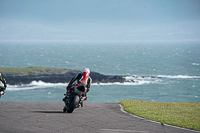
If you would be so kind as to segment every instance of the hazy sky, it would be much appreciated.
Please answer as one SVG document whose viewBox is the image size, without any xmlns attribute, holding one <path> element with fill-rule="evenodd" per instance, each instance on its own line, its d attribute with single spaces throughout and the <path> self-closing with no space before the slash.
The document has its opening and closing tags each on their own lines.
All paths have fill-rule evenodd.
<svg viewBox="0 0 200 133">
<path fill-rule="evenodd" d="M 150 41 L 159 41 L 166 40 L 170 41 L 177 40 L 198 40 L 200 37 L 200 0 L 0 0 L 0 40 L 53 40 L 76 41 Z"/>
</svg>

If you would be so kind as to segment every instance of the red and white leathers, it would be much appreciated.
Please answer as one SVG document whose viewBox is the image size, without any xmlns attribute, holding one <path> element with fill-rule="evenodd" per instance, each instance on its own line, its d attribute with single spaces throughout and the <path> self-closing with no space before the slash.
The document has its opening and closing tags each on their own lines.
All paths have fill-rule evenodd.
<svg viewBox="0 0 200 133">
<path fill-rule="evenodd" d="M 85 96 L 84 94 L 83 97 L 81 100 L 83 101 L 87 99 L 87 97 L 86 93 L 89 91 L 92 80 L 90 76 L 89 77 L 90 71 L 88 68 L 85 68 L 82 70 L 83 71 L 75 75 L 74 79 L 73 77 L 69 84 L 67 88 L 67 94 L 68 96 L 68 91 L 69 93 L 70 89 L 75 89 L 70 87 L 72 84 L 76 86 L 74 87 L 79 87 L 79 89 L 83 90 L 85 92 Z"/>
</svg>

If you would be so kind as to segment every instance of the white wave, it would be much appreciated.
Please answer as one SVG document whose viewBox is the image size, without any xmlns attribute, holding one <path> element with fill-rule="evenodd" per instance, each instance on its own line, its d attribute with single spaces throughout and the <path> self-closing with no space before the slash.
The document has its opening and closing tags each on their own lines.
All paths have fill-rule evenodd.
<svg viewBox="0 0 200 133">
<path fill-rule="evenodd" d="M 33 81 L 29 84 L 31 85 L 40 86 L 48 87 L 49 86 L 65 86 L 69 84 L 65 83 L 48 83 L 41 81 Z"/>
<path fill-rule="evenodd" d="M 174 75 L 176 76 L 170 75 L 164 75 L 150 76 L 137 76 L 133 75 L 135 76 L 129 76 L 123 77 L 127 80 L 125 81 L 129 81 L 137 79 L 150 79 L 163 78 L 167 78 L 178 79 L 182 78 L 183 79 L 187 79 L 196 78 L 200 78 L 200 76 L 195 76 L 181 75 Z"/>
<path fill-rule="evenodd" d="M 66 86 L 69 84 L 65 83 L 47 83 L 40 81 L 36 82 L 38 81 L 33 81 L 29 84 L 21 85 L 20 86 L 16 85 L 9 85 L 9 83 L 6 89 L 6 91 L 15 91 L 24 90 L 28 90 L 40 88 L 52 87 L 59 86 Z"/>
<path fill-rule="evenodd" d="M 112 83 L 92 83 L 92 85 L 134 85 L 134 83 L 128 82 L 121 83 L 119 82 L 116 82 Z"/>
<path fill-rule="evenodd" d="M 13 91 L 26 90 L 36 89 L 38 87 L 34 86 L 30 86 L 26 85 L 20 86 L 12 85 L 8 85 L 6 89 L 6 91 Z"/>
<path fill-rule="evenodd" d="M 91 85 L 137 85 L 150 84 L 158 83 L 160 80 L 152 80 L 154 81 L 146 80 L 134 80 L 134 82 L 130 82 L 132 81 L 128 82 L 130 81 L 125 82 L 121 83 L 120 82 L 108 83 L 94 83 Z"/>
<path fill-rule="evenodd" d="M 193 65 L 199 66 L 199 63 L 193 63 Z"/>
<path fill-rule="evenodd" d="M 178 75 L 174 76 L 170 75 L 158 75 L 158 77 L 167 78 L 179 79 L 183 78 L 181 79 L 189 79 L 196 78 L 200 78 L 200 76 L 194 76 L 182 75 Z"/>
<path fill-rule="evenodd" d="M 128 81 L 136 79 L 155 79 L 160 77 L 156 76 L 141 76 L 133 75 L 131 76 L 127 76 L 123 77 L 127 80 L 125 81 Z"/>
</svg>

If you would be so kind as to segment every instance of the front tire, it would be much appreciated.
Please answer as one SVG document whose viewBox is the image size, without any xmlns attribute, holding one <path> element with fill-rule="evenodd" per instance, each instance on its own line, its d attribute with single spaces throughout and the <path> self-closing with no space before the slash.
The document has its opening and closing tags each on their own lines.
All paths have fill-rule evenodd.
<svg viewBox="0 0 200 133">
<path fill-rule="evenodd" d="M 73 99 L 68 108 L 66 109 L 68 113 L 72 113 L 74 109 L 78 106 L 80 99 L 78 95 L 75 95 L 73 98 Z"/>
</svg>

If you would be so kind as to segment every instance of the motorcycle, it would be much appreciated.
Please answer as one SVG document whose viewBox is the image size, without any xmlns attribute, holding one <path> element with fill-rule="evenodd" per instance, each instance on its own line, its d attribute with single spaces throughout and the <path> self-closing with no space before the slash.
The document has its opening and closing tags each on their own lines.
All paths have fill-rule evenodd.
<svg viewBox="0 0 200 133">
<path fill-rule="evenodd" d="M 71 85 L 73 86 L 69 86 L 68 85 L 67 90 L 70 90 L 66 92 L 68 93 L 63 95 L 65 95 L 64 99 L 63 97 L 63 100 L 65 104 L 64 109 L 63 107 L 63 112 L 71 113 L 73 112 L 75 108 L 79 108 L 80 106 L 83 107 L 83 101 L 85 100 L 82 100 L 83 96 L 86 95 L 85 89 L 87 88 L 83 87 L 79 87 L 75 85 Z"/>
<path fill-rule="evenodd" d="M 0 80 L 0 90 L 2 89 L 5 90 L 4 85 Z M 2 95 L 5 95 L 5 92 L 4 91 L 0 91 L 0 93 L 0 99 Z"/>
<path fill-rule="evenodd" d="M 1 97 L 1 96 L 5 94 L 3 91 L 0 91 L 0 99 Z"/>
</svg>

